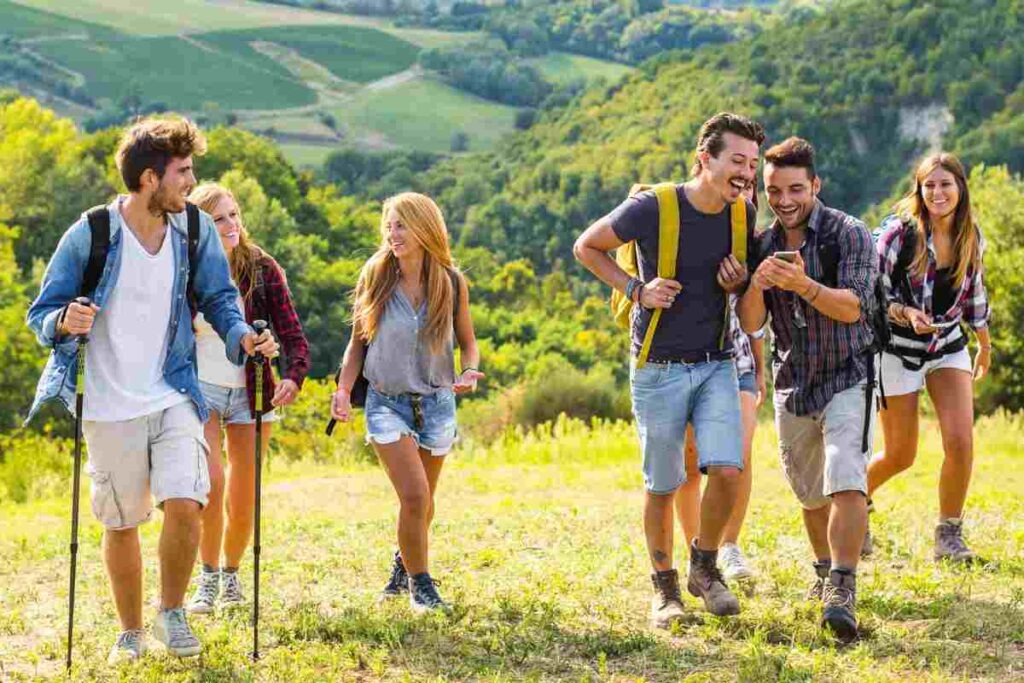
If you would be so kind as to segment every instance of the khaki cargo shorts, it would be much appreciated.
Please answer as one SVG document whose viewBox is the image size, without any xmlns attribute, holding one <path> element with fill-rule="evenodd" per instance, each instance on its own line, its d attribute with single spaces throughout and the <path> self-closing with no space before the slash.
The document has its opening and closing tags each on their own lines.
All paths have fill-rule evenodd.
<svg viewBox="0 0 1024 683">
<path fill-rule="evenodd" d="M 837 393 L 821 411 L 804 416 L 798 416 L 788 411 L 784 404 L 786 396 L 781 392 L 775 392 L 774 404 L 781 459 L 786 478 L 803 507 L 809 510 L 818 509 L 829 503 L 831 494 L 847 491 L 859 491 L 867 496 L 867 466 L 871 455 L 874 426 L 874 412 L 872 404 L 867 451 L 861 449 L 866 408 L 865 383 L 861 382 L 853 387 Z"/>
<path fill-rule="evenodd" d="M 150 519 L 154 505 L 161 506 L 167 499 L 189 499 L 206 506 L 210 485 L 207 457 L 208 449 L 203 433 L 203 426 L 191 401 L 186 401 L 161 411 L 129 420 L 113 422 L 83 421 L 83 434 L 90 454 L 86 470 L 91 479 L 91 502 L 95 517 L 109 530 L 122 530 L 136 527 Z"/>
</svg>

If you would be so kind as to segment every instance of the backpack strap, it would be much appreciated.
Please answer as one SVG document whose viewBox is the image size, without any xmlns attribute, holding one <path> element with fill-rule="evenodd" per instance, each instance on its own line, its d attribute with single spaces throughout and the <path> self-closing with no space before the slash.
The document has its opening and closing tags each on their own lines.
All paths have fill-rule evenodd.
<svg viewBox="0 0 1024 683">
<path fill-rule="evenodd" d="M 195 311 L 194 276 L 197 266 L 197 256 L 200 233 L 200 217 L 199 208 L 190 202 L 186 206 L 187 227 L 188 263 L 189 269 L 186 290 L 186 295 L 190 305 Z"/>
<path fill-rule="evenodd" d="M 739 201 L 732 204 L 730 210 L 731 240 L 731 255 L 742 264 L 746 264 L 747 256 L 747 233 L 746 200 L 741 197 Z M 729 294 L 725 298 L 724 320 L 719 340 L 719 350 L 724 349 L 726 339 L 729 333 L 730 325 L 731 308 L 729 304 Z"/>
<path fill-rule="evenodd" d="M 653 187 L 658 203 L 659 218 L 658 267 L 657 275 L 661 278 L 674 278 L 676 274 L 680 232 L 680 211 L 676 184 L 672 183 L 661 183 Z M 656 308 L 653 312 L 636 364 L 639 369 L 645 365 L 663 308 Z"/>
<path fill-rule="evenodd" d="M 91 208 L 86 214 L 90 229 L 91 237 L 90 251 L 80 288 L 80 295 L 89 296 L 94 293 L 99 283 L 104 269 L 110 242 L 110 214 L 105 204 Z"/>
</svg>

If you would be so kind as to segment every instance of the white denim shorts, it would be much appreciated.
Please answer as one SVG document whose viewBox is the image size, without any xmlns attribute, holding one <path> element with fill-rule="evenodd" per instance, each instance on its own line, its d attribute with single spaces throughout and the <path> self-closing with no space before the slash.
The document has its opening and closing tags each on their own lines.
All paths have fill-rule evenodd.
<svg viewBox="0 0 1024 683">
<path fill-rule="evenodd" d="M 937 359 L 925 362 L 921 369 L 917 370 L 907 369 L 899 357 L 888 352 L 882 352 L 880 366 L 882 385 L 886 396 L 898 396 L 917 393 L 925 386 L 927 376 L 936 370 L 945 369 L 952 369 L 965 371 L 969 373 L 973 371 L 972 361 L 968 349 L 964 348 L 959 351 L 944 355 Z"/>
</svg>

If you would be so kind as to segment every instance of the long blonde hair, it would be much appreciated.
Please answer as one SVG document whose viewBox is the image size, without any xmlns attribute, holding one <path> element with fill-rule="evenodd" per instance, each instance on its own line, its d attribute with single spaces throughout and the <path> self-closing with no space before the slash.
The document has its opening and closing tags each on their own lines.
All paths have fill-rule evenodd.
<svg viewBox="0 0 1024 683">
<path fill-rule="evenodd" d="M 927 266 L 927 236 L 931 229 L 931 219 L 924 202 L 922 185 L 927 176 L 940 167 L 953 174 L 959 193 L 959 198 L 953 220 L 952 236 L 955 256 L 954 277 L 954 287 L 961 286 L 970 269 L 978 267 L 981 257 L 979 233 L 973 217 L 965 169 L 956 156 L 945 152 L 928 155 L 918 164 L 912 176 L 912 189 L 896 206 L 897 213 L 915 224 L 917 235 L 914 257 L 908 270 L 921 278 Z"/>
<path fill-rule="evenodd" d="M 405 192 L 385 200 L 382 209 L 380 230 L 381 242 L 377 250 L 363 266 L 353 296 L 353 321 L 363 341 L 368 344 L 375 338 L 384 309 L 400 281 L 399 263 L 388 244 L 388 217 L 393 210 L 397 218 L 424 250 L 422 277 L 425 287 L 427 306 L 427 323 L 421 334 L 432 353 L 438 353 L 451 336 L 453 328 L 453 303 L 455 295 L 449 271 L 454 269 L 446 225 L 441 210 L 431 198 L 417 193 Z"/>
<path fill-rule="evenodd" d="M 239 288 L 244 281 L 246 287 L 245 291 L 241 293 L 244 300 L 248 301 L 251 297 L 256 285 L 258 273 L 266 256 L 266 252 L 251 240 L 242 220 L 242 211 L 232 192 L 225 187 L 216 183 L 208 182 L 200 185 L 191 192 L 188 199 L 204 211 L 211 214 L 223 199 L 228 198 L 234 203 L 238 213 L 239 241 L 228 256 L 232 278 Z"/>
</svg>

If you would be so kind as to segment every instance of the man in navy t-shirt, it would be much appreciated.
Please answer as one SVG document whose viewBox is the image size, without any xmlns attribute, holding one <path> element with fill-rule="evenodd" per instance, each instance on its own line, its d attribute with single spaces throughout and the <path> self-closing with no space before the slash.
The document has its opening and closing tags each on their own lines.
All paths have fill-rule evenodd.
<svg viewBox="0 0 1024 683">
<path fill-rule="evenodd" d="M 743 467 L 738 387 L 729 335 L 723 333 L 728 294 L 744 289 L 748 275 L 746 265 L 732 257 L 730 204 L 744 200 L 743 189 L 755 179 L 764 131 L 758 123 L 737 114 L 719 113 L 703 124 L 699 133 L 692 179 L 676 188 L 681 222 L 675 280 L 657 276 L 659 229 L 658 201 L 653 191 L 638 193 L 589 227 L 577 240 L 574 250 L 577 258 L 602 281 L 629 295 L 636 304 L 632 316 L 631 393 L 643 457 L 643 473 L 647 491 L 644 514 L 645 535 L 654 572 L 651 617 L 654 627 L 668 628 L 683 615 L 678 578 L 673 562 L 673 494 L 686 479 L 683 451 L 687 422 L 694 424 L 700 468 L 710 476 L 701 509 L 700 531 L 691 548 L 688 590 L 716 615 L 738 614 L 738 601 L 725 585 L 717 566 L 717 551 L 737 496 L 739 474 Z M 636 243 L 640 278 L 632 279 L 607 253 L 631 241 Z M 655 309 L 663 309 L 645 364 L 636 362 Z M 755 210 L 748 204 L 748 242 L 752 241 Z"/>
</svg>

